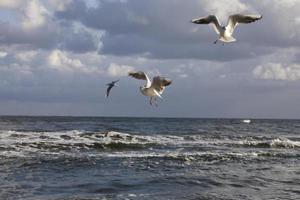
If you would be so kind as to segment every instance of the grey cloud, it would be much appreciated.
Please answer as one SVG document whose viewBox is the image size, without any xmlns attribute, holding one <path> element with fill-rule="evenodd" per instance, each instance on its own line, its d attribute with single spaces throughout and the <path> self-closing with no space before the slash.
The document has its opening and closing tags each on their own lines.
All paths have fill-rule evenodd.
<svg viewBox="0 0 300 200">
<path fill-rule="evenodd" d="M 60 49 L 62 49 L 77 53 L 83 53 L 93 51 L 97 51 L 97 50 L 99 46 L 99 42 L 95 35 L 83 27 L 78 28 L 76 28 L 80 30 L 74 30 L 76 29 L 73 24 L 74 23 L 69 23 L 65 21 L 64 22 L 60 22 L 58 27 L 60 28 L 59 32 L 61 33 L 57 36 L 58 40 L 57 45 Z"/>
<path fill-rule="evenodd" d="M 0 44 L 7 45 L 26 45 L 31 47 L 40 48 L 44 48 L 46 49 L 53 48 L 54 45 L 57 44 L 57 32 L 53 29 L 46 27 L 42 30 L 30 31 L 25 31 L 20 28 L 21 27 L 14 26 L 8 23 L 0 21 Z"/>
<path fill-rule="evenodd" d="M 50 50 L 54 49 L 59 48 L 67 50 L 74 52 L 83 52 L 96 51 L 98 48 L 98 44 L 94 34 L 90 31 L 84 29 L 84 27 L 77 31 L 73 24 L 74 23 L 65 22 L 61 21 L 61 22 L 54 21 L 54 19 L 49 18 L 47 23 L 40 27 L 29 30 L 23 29 L 20 24 L 13 24 L 8 22 L 4 22 L 0 20 L 0 45 L 12 46 L 13 45 L 19 45 L 19 48 L 28 49 L 43 49 Z"/>
<path fill-rule="evenodd" d="M 193 1 L 185 2 L 177 0 L 167 1 L 155 0 L 151 1 L 141 0 L 133 0 L 122 3 L 118 1 L 100 1 L 99 6 L 95 8 L 87 8 L 83 1 L 75 0 L 66 11 L 56 12 L 56 18 L 73 21 L 79 21 L 88 27 L 106 31 L 106 35 L 102 38 L 103 46 L 100 53 L 116 55 L 128 55 L 148 53 L 155 58 L 193 58 L 213 60 L 223 60 L 242 59 L 255 56 L 252 52 L 258 52 L 262 55 L 272 53 L 268 47 L 279 46 L 285 47 L 297 45 L 300 40 L 295 37 L 298 33 L 291 30 L 294 35 L 292 39 L 287 35 L 285 29 L 291 29 L 290 22 L 281 26 L 282 18 L 289 19 L 293 14 L 297 15 L 294 10 L 290 13 L 284 13 L 279 18 L 277 13 L 281 11 L 269 1 L 266 3 L 252 2 L 248 12 L 252 12 L 253 8 L 264 15 L 263 20 L 250 25 L 238 27 L 235 34 L 238 40 L 233 48 L 225 48 L 228 50 L 215 53 L 222 56 L 216 56 L 212 55 L 216 48 L 211 43 L 215 40 L 216 36 L 213 30 L 207 26 L 195 25 L 188 22 L 191 18 L 208 14 L 206 10 L 200 6 L 210 3 L 207 1 Z"/>
<path fill-rule="evenodd" d="M 200 59 L 207 60 L 230 61 L 234 60 L 247 59 L 253 57 L 261 56 L 272 52 L 272 49 L 266 47 L 262 47 L 254 50 L 252 45 L 247 45 L 226 44 L 226 46 L 212 44 L 212 42 L 208 43 L 181 44 L 179 45 L 175 43 L 161 43 L 158 41 L 154 41 L 150 39 L 141 38 L 141 37 L 133 35 L 120 35 L 116 36 L 104 36 L 102 39 L 104 46 L 102 49 L 101 53 L 107 54 L 111 54 L 121 56 L 123 55 L 128 56 L 136 54 L 143 54 L 151 58 L 164 59 L 168 58 L 169 59 Z"/>
</svg>

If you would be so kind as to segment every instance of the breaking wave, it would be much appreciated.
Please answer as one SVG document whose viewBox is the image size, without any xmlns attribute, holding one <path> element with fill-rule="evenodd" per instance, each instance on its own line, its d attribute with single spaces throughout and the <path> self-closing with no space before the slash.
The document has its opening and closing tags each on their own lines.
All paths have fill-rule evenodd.
<svg viewBox="0 0 300 200">
<path fill-rule="evenodd" d="M 209 160 L 229 160 L 233 158 L 245 157 L 268 157 L 285 156 L 286 154 L 279 152 L 272 153 L 264 151 L 262 153 L 259 149 L 295 149 L 300 148 L 300 143 L 297 138 L 293 140 L 285 138 L 230 138 L 209 138 L 198 135 L 188 136 L 156 135 L 137 135 L 118 132 L 89 132 L 74 130 L 73 131 L 57 132 L 30 132 L 4 131 L 0 132 L 0 156 L 26 156 L 34 154 L 69 155 L 120 157 L 149 157 L 147 158 L 161 157 L 173 159 L 194 160 L 192 159 Z M 240 150 L 242 148 L 247 150 Z"/>
<path fill-rule="evenodd" d="M 276 138 L 268 141 L 243 141 L 242 144 L 247 147 L 268 148 L 300 148 L 300 142 L 298 141 L 293 141 L 289 139 L 285 138 Z"/>
</svg>

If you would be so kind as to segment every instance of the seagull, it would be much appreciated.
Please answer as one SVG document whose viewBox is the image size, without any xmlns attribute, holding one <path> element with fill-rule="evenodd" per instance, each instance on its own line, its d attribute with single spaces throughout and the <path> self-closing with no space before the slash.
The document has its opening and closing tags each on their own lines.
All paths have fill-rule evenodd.
<svg viewBox="0 0 300 200">
<path fill-rule="evenodd" d="M 117 81 L 113 81 L 110 83 L 106 84 L 108 87 L 106 92 L 105 97 L 108 98 L 110 91 L 112 88 L 112 87 L 117 86 L 117 87 L 120 86 L 115 83 L 119 82 L 119 80 L 115 80 Z"/>
<path fill-rule="evenodd" d="M 229 16 L 227 26 L 222 26 L 219 21 L 216 15 L 208 15 L 210 16 L 194 19 L 190 22 L 197 24 L 208 24 L 212 23 L 214 28 L 214 29 L 219 36 L 219 38 L 213 43 L 216 44 L 218 40 L 223 41 L 221 42 L 227 43 L 236 41 L 236 40 L 232 35 L 234 31 L 234 30 L 239 23 L 249 23 L 253 22 L 262 18 L 262 15 L 249 15 L 235 14 Z"/>
<path fill-rule="evenodd" d="M 140 86 L 140 90 L 143 95 L 151 97 L 150 98 L 150 105 L 154 104 L 153 103 L 152 100 L 154 99 L 155 104 L 157 107 L 157 97 L 161 98 L 162 100 L 162 94 L 165 89 L 165 87 L 171 84 L 172 82 L 172 80 L 163 77 L 157 76 L 153 78 L 152 83 L 150 80 L 146 73 L 145 73 L 141 71 L 136 71 L 138 72 L 129 72 L 129 74 L 128 75 L 134 78 L 142 80 L 146 80 L 146 84 L 144 86 Z"/>
</svg>

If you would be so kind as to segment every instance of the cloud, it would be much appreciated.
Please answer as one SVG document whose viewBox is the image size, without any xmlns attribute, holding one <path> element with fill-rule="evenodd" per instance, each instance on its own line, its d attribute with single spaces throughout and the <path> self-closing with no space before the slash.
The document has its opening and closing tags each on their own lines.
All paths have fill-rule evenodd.
<svg viewBox="0 0 300 200">
<path fill-rule="evenodd" d="M 102 41 L 103 45 L 100 52 L 107 55 L 125 56 L 132 55 L 148 55 L 152 58 L 165 59 L 181 58 L 186 59 L 194 58 L 200 59 L 225 61 L 243 59 L 247 59 L 254 56 L 252 52 L 258 52 L 262 55 L 271 54 L 274 47 L 284 47 L 293 46 L 298 47 L 300 44 L 300 32 L 298 28 L 299 24 L 298 19 L 300 16 L 298 11 L 300 7 L 300 2 L 294 1 L 283 2 L 268 0 L 263 2 L 259 1 L 249 1 L 235 0 L 227 1 L 223 0 L 217 1 L 201 0 L 184 2 L 180 0 L 171 0 L 170 2 L 155 0 L 150 1 L 144 0 L 134 0 L 122 2 L 118 1 L 99 1 L 99 6 L 88 8 L 84 2 L 75 0 L 63 12 L 56 12 L 57 19 L 69 21 L 76 21 L 81 23 L 87 27 L 105 32 Z M 228 44 L 225 52 L 211 44 L 217 37 L 212 29 L 207 26 L 196 25 L 189 23 L 190 19 L 200 16 L 204 16 L 211 13 L 217 14 L 223 23 L 227 23 L 227 16 L 234 13 L 252 13 L 263 14 L 264 18 L 258 22 L 248 25 L 242 25 L 236 29 L 234 35 L 239 41 L 233 44 Z M 107 18 L 113 10 L 115 14 L 113 18 Z M 211 54 L 215 51 L 215 55 Z"/>
<path fill-rule="evenodd" d="M 21 0 L 1 0 L 0 3 L 0 8 L 17 8 L 21 6 L 23 1 Z"/>
<path fill-rule="evenodd" d="M 81 52 L 83 53 L 93 51 L 97 51 L 101 46 L 101 37 L 102 31 L 97 31 L 82 25 L 81 23 L 71 22 L 67 22 L 63 20 L 59 20 L 54 17 L 55 10 L 51 8 L 56 1 L 49 1 L 30 0 L 26 1 L 23 1 L 19 8 L 12 11 L 8 11 L 4 13 L 4 17 L 0 21 L 0 45 L 18 46 L 18 48 L 25 50 L 33 50 L 44 49 L 48 50 L 61 49 L 74 52 Z M 57 2 L 58 4 L 62 3 L 65 7 L 72 1 Z M 52 2 L 51 7 L 49 4 Z"/>
<path fill-rule="evenodd" d="M 300 1 L 294 0 L 279 1 L 269 0 L 259 0 L 247 1 L 243 0 L 219 1 L 200 0 L 194 1 L 171 0 L 167 1 L 157 0 L 45 0 L 2 0 L 0 4 L 0 46 L 0 104 L 4 106 L 3 101 L 18 102 L 18 108 L 31 106 L 28 112 L 39 113 L 36 102 L 47 103 L 47 108 L 52 112 L 54 105 L 69 105 L 68 113 L 81 113 L 107 115 L 156 115 L 179 116 L 184 112 L 186 116 L 221 117 L 235 116 L 262 113 L 264 117 L 270 113 L 261 102 L 266 102 L 266 99 L 275 99 L 267 105 L 274 114 L 269 116 L 278 116 L 275 109 L 285 101 L 282 110 L 291 110 L 285 114 L 293 113 L 298 117 L 300 112 L 295 111 L 300 96 L 297 92 L 299 87 L 299 76 L 300 16 L 299 12 Z M 165 94 L 168 99 L 160 109 L 153 112 L 144 106 L 144 98 L 137 90 L 131 89 L 139 83 L 129 80 L 122 83 L 124 89 L 114 94 L 121 96 L 104 103 L 105 84 L 113 77 L 127 76 L 128 71 L 136 69 L 146 71 L 152 77 L 160 74 L 173 80 L 172 85 Z M 224 46 L 211 44 L 217 37 L 210 27 L 189 23 L 190 19 L 212 13 L 217 14 L 221 21 L 226 23 L 228 15 L 236 12 L 263 14 L 264 18 L 256 23 L 238 26 L 234 34 L 238 41 Z M 128 109 L 133 106 L 140 106 L 138 110 Z M 71 103 L 82 102 L 82 107 Z M 88 112 L 83 105 L 89 107 Z M 105 110 L 95 108 L 103 107 Z"/>
<path fill-rule="evenodd" d="M 37 0 L 32 0 L 30 1 L 29 1 L 26 8 L 25 8 L 23 20 L 22 24 L 24 29 L 32 29 L 37 28 L 43 26 L 46 22 L 46 15 L 48 14 L 48 10 Z"/>
<path fill-rule="evenodd" d="M 68 5 L 73 1 L 71 0 L 48 0 L 48 2 L 50 5 L 51 6 L 57 11 L 64 11 Z"/>
<path fill-rule="evenodd" d="M 284 66 L 280 63 L 269 63 L 265 65 L 260 65 L 256 67 L 253 71 L 253 74 L 255 78 L 269 80 L 274 80 L 291 81 L 295 81 L 300 80 L 300 65 L 298 64 L 293 64 L 286 66 Z"/>
<path fill-rule="evenodd" d="M 83 53 L 91 51 L 97 51 L 101 48 L 102 44 L 101 38 L 102 38 L 103 33 L 100 31 L 96 31 L 92 29 L 88 28 L 84 26 L 80 23 L 72 22 L 69 26 L 64 28 L 61 32 L 62 33 L 64 32 L 60 39 L 61 40 L 60 47 L 65 50 L 67 50 L 78 53 Z"/>
<path fill-rule="evenodd" d="M 5 57 L 9 54 L 7 52 L 1 51 L 0 52 L 0 59 Z"/>
<path fill-rule="evenodd" d="M 215 1 L 206 0 L 202 1 L 199 1 L 200 6 L 203 6 L 205 11 L 208 13 L 213 13 L 219 17 L 225 24 L 229 15 L 237 13 L 242 13 L 248 10 L 248 12 L 251 8 L 249 4 L 243 3 L 239 0 L 229 0 L 231 1 L 225 0 L 221 0 Z"/>
<path fill-rule="evenodd" d="M 107 70 L 108 75 L 112 77 L 116 77 L 127 76 L 129 72 L 134 70 L 134 67 L 125 65 L 119 65 L 115 63 L 111 63 Z"/>
<path fill-rule="evenodd" d="M 23 62 L 30 62 L 37 56 L 38 52 L 39 51 L 21 51 L 23 52 L 16 53 L 15 57 L 20 61 Z"/>
<path fill-rule="evenodd" d="M 79 73 L 94 74 L 101 73 L 101 71 L 94 67 L 89 67 L 84 65 L 81 61 L 81 60 L 75 58 L 71 58 L 69 54 L 66 52 L 59 50 L 53 50 L 48 57 L 48 61 L 49 67 L 55 70 L 62 72 L 71 73 L 69 72 L 75 73 Z"/>
<path fill-rule="evenodd" d="M 298 10 L 300 3 L 295 1 L 289 1 L 284 3 L 267 0 L 262 3 L 258 1 L 247 2 L 240 0 L 232 0 L 229 4 L 226 0 L 214 1 L 202 0 L 185 2 L 178 0 L 174 0 L 170 2 L 155 0 L 107 1 L 93 0 L 90 7 L 86 2 L 78 0 L 66 0 L 62 1 L 54 0 L 47 1 L 29 0 L 22 9 L 15 11 L 15 16 L 21 16 L 21 27 L 11 23 L 1 23 L 0 32 L 2 37 L 0 43 L 11 44 L 24 44 L 31 48 L 58 49 L 80 53 L 95 51 L 105 55 L 126 56 L 137 55 L 160 59 L 199 59 L 225 61 L 244 59 L 256 56 L 257 51 L 260 55 L 272 54 L 272 47 L 299 46 L 300 42 L 299 19 Z M 238 41 L 234 44 L 228 44 L 226 49 L 212 44 L 217 37 L 212 29 L 206 26 L 196 25 L 188 22 L 193 18 L 211 13 L 215 13 L 226 23 L 228 15 L 237 12 L 262 13 L 264 18 L 256 23 L 238 28 L 234 34 Z M 108 17 L 113 12 L 115 17 Z M 173 11 L 166 13 L 166 9 Z M 287 9 L 290 12 L 282 12 Z M 281 17 L 277 17 L 280 12 Z M 264 27 L 268 26 L 268 30 Z"/>
</svg>

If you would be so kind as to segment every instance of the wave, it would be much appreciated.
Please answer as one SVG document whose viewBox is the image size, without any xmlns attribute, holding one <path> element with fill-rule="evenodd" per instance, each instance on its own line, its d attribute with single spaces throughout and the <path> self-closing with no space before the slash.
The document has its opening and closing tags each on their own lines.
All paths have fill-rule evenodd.
<svg viewBox="0 0 300 200">
<path fill-rule="evenodd" d="M 1 164 L 7 162 L 11 163 L 11 159 L 20 158 L 29 159 L 28 162 L 22 162 L 20 166 L 28 166 L 44 164 L 48 163 L 61 165 L 63 163 L 69 163 L 88 162 L 93 163 L 107 161 L 118 159 L 123 160 L 123 162 L 136 163 L 136 162 L 147 163 L 150 165 L 175 165 L 179 164 L 190 165 L 201 164 L 205 163 L 208 164 L 240 162 L 265 162 L 290 159 L 298 159 L 300 155 L 299 153 L 286 153 L 264 152 L 260 151 L 254 152 L 245 152 L 241 153 L 233 152 L 182 152 L 178 151 L 170 152 L 151 152 L 143 151 L 139 152 L 135 151 L 130 151 L 128 152 L 102 152 L 99 154 L 81 154 L 68 152 L 62 153 L 54 153 L 54 152 L 42 154 L 38 156 L 31 155 L 31 156 L 18 152 L 10 152 L 6 157 L 0 154 Z"/>
<path fill-rule="evenodd" d="M 169 143 L 173 143 L 182 139 L 181 137 L 169 136 L 157 136 L 159 137 L 133 135 L 117 132 L 87 132 L 76 130 L 71 131 L 61 132 L 29 132 L 7 131 L 0 132 L 0 155 L 7 154 L 12 151 L 17 152 L 29 153 L 38 151 L 42 153 L 44 152 L 51 153 L 63 152 L 67 151 L 72 152 L 82 151 L 82 152 L 94 150 L 107 151 L 137 150 L 148 148 L 151 148 Z"/>
<path fill-rule="evenodd" d="M 135 152 L 115 154 L 111 153 L 105 155 L 105 157 L 122 158 L 135 158 L 158 159 L 163 159 L 164 161 L 169 160 L 178 160 L 186 162 L 196 162 L 203 161 L 212 163 L 225 161 L 226 162 L 230 161 L 253 160 L 262 160 L 272 158 L 298 158 L 300 154 L 293 154 L 269 152 L 260 152 L 262 151 L 254 152 L 245 152 L 243 153 L 231 152 L 178 152 L 174 152 L 160 153 L 139 153 Z"/>
<path fill-rule="evenodd" d="M 295 149 L 300 148 L 300 142 L 297 137 L 292 140 L 287 138 L 266 138 L 262 137 L 246 138 L 209 138 L 199 135 L 185 135 L 181 136 L 167 135 L 137 135 L 118 132 L 88 132 L 77 130 L 72 131 L 58 132 L 30 132 L 4 131 L 0 132 L 0 155 L 5 156 L 11 155 L 15 156 L 19 154 L 26 155 L 34 153 L 54 154 L 65 153 L 81 153 L 92 152 L 95 154 L 99 154 L 104 155 L 105 152 L 121 152 L 125 151 L 129 152 L 136 151 L 139 155 L 143 150 L 148 155 L 156 151 L 169 152 L 167 151 L 173 152 L 180 149 L 184 152 L 203 152 L 219 151 L 220 149 L 228 151 L 237 150 L 243 152 L 242 148 L 260 149 L 264 148 L 275 149 Z"/>
<path fill-rule="evenodd" d="M 265 141 L 253 141 L 249 140 L 243 141 L 241 142 L 243 146 L 249 147 L 266 148 L 300 148 L 300 142 L 298 141 L 293 141 L 289 139 L 285 138 L 276 138 L 271 140 Z"/>
</svg>

